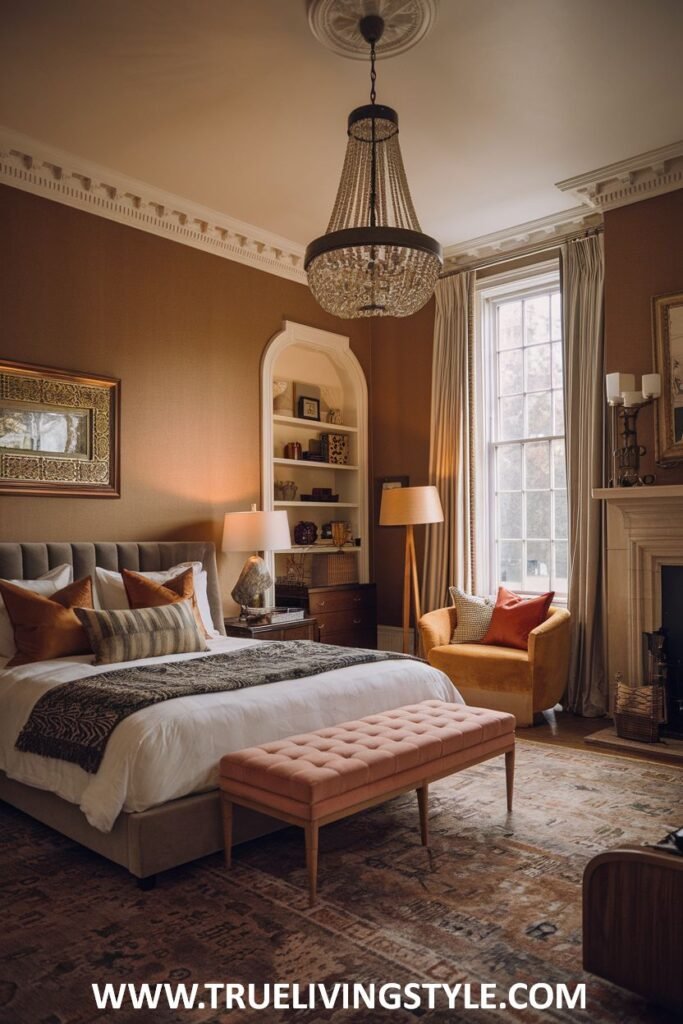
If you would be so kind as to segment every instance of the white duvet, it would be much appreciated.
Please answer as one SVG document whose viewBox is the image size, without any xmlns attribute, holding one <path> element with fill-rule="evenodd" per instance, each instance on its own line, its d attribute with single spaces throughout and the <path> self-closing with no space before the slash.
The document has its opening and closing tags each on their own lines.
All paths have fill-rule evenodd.
<svg viewBox="0 0 683 1024">
<path fill-rule="evenodd" d="M 111 735 L 99 770 L 93 776 L 72 763 L 15 750 L 16 739 L 38 698 L 50 688 L 68 681 L 138 664 L 190 660 L 202 654 L 187 654 L 95 667 L 87 656 L 41 662 L 0 671 L 0 767 L 11 779 L 53 792 L 80 807 L 91 825 L 104 832 L 110 831 L 120 811 L 142 811 L 163 802 L 216 787 L 218 762 L 225 753 L 428 699 L 463 702 L 446 676 L 426 664 L 410 660 L 396 660 L 356 666 L 293 681 L 284 681 L 236 691 L 175 698 L 135 713 L 120 723 Z M 207 641 L 211 653 L 222 653 L 261 642 L 228 638 Z"/>
</svg>

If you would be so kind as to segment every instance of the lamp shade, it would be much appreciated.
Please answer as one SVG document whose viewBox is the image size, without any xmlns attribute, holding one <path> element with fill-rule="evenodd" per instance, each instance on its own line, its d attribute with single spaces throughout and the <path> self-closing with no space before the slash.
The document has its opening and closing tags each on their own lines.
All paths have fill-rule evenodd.
<svg viewBox="0 0 683 1024">
<path fill-rule="evenodd" d="M 435 486 L 415 486 L 407 487 L 386 488 L 382 492 L 382 496 L 379 522 L 381 526 L 413 525 L 442 522 L 444 517 L 438 491 Z"/>
<path fill-rule="evenodd" d="M 287 514 L 284 510 L 272 511 L 252 511 L 225 513 L 224 520 L 222 550 L 227 552 L 268 551 L 287 550 L 291 545 L 291 541 Z"/>
</svg>

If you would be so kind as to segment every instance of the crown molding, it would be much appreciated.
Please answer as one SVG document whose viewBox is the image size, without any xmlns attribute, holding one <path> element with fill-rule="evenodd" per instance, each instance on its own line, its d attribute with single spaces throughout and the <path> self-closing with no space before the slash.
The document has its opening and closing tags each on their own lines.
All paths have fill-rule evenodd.
<svg viewBox="0 0 683 1024">
<path fill-rule="evenodd" d="M 555 242 L 559 245 L 568 237 L 600 225 L 603 217 L 599 211 L 587 210 L 586 205 L 566 210 L 446 247 L 444 251 L 444 272 L 448 273 L 469 268 L 505 254 L 512 256 L 517 252 L 521 255 L 530 248 Z"/>
<path fill-rule="evenodd" d="M 641 154 L 556 183 L 557 188 L 576 197 L 580 201 L 603 211 L 637 202 L 683 188 L 683 140 L 670 145 Z"/>
<path fill-rule="evenodd" d="M 307 279 L 303 268 L 304 246 L 157 188 L 39 142 L 29 137 L 0 126 L 0 183 L 5 184 L 192 247 L 304 284 Z"/>
</svg>

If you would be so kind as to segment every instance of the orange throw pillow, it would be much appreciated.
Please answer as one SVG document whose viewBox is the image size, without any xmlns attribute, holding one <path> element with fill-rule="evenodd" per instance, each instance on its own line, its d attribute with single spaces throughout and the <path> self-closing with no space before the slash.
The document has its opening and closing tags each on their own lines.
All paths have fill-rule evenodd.
<svg viewBox="0 0 683 1024">
<path fill-rule="evenodd" d="M 90 654 L 92 650 L 83 627 L 74 612 L 73 607 L 93 608 L 92 583 L 90 576 L 73 582 L 48 597 L 40 595 L 0 579 L 0 592 L 13 627 L 17 652 L 9 662 L 8 667 L 73 655 Z"/>
<path fill-rule="evenodd" d="M 122 575 L 130 609 L 140 609 L 150 607 L 158 607 L 179 602 L 183 600 L 190 600 L 193 613 L 200 635 L 206 638 L 210 637 L 205 628 L 199 610 L 195 594 L 193 569 L 191 567 L 164 583 L 157 582 L 137 573 L 123 568 Z"/>
<path fill-rule="evenodd" d="M 546 620 L 555 592 L 551 592 L 527 599 L 500 586 L 489 627 L 481 642 L 483 644 L 508 647 L 527 650 L 529 633 Z"/>
</svg>

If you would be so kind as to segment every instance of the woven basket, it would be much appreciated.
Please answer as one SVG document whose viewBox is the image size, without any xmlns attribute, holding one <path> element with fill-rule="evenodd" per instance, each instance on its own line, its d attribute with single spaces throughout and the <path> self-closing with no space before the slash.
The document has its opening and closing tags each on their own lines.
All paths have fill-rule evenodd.
<svg viewBox="0 0 683 1024">
<path fill-rule="evenodd" d="M 619 681 L 617 685 L 615 715 L 615 724 L 617 735 L 622 738 L 652 743 L 659 741 L 659 724 L 665 720 L 665 700 L 663 687 L 648 685 L 633 687 Z"/>
<path fill-rule="evenodd" d="M 357 559 L 354 554 L 341 552 L 330 553 L 313 557 L 312 574 L 312 582 L 314 586 L 336 585 L 348 583 L 354 583 L 358 581 L 358 566 Z"/>
</svg>

